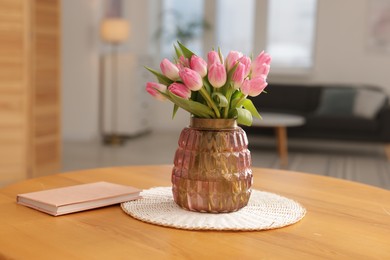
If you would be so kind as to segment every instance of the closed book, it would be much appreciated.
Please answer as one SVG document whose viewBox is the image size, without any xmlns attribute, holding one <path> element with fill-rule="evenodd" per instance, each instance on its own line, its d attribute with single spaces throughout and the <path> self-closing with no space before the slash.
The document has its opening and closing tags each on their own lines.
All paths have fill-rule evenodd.
<svg viewBox="0 0 390 260">
<path fill-rule="evenodd" d="M 106 182 L 97 182 L 71 186 L 21 194 L 17 195 L 17 203 L 18 203 L 55 216 L 102 207 L 140 198 L 140 189 L 134 187 L 117 184 Z"/>
</svg>

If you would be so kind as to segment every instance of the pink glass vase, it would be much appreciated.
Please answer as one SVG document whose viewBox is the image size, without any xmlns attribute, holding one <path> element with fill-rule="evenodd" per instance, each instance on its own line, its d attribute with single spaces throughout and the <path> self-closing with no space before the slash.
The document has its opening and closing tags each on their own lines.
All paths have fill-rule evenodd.
<svg viewBox="0 0 390 260">
<path fill-rule="evenodd" d="M 251 192 L 251 186 L 253 181 L 250 152 L 247 148 L 248 142 L 246 134 L 242 128 L 238 127 L 234 119 L 207 119 L 191 118 L 191 122 L 190 126 L 183 129 L 180 136 L 174 160 L 174 167 L 172 171 L 172 188 L 174 200 L 180 207 L 193 211 L 218 213 L 223 212 L 231 212 L 236 211 L 247 205 Z"/>
</svg>

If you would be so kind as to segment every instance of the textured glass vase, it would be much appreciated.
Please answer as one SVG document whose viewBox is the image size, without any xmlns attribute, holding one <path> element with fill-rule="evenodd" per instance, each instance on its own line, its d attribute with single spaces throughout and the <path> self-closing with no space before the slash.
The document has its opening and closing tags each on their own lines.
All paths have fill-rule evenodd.
<svg viewBox="0 0 390 260">
<path fill-rule="evenodd" d="M 246 134 L 242 128 L 238 127 L 234 119 L 207 119 L 191 118 L 191 122 L 190 126 L 183 129 L 180 136 L 174 160 L 174 167 L 172 171 L 172 189 L 175 202 L 181 207 L 192 211 L 217 213 L 235 211 L 247 205 L 251 192 L 251 186 L 253 181 L 250 152 L 247 148 L 248 142 Z"/>
</svg>

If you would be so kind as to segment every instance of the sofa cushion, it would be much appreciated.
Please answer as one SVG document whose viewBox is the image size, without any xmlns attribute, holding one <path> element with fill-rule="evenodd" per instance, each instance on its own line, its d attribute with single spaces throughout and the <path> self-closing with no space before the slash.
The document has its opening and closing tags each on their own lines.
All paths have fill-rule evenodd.
<svg viewBox="0 0 390 260">
<path fill-rule="evenodd" d="M 354 115 L 369 119 L 371 119 L 375 118 L 379 111 L 383 106 L 385 103 L 386 99 L 386 95 L 382 92 L 377 90 L 371 89 L 358 89 L 353 110 Z"/>
<path fill-rule="evenodd" d="M 320 101 L 318 108 L 316 112 L 319 115 L 330 115 L 334 116 L 349 115 L 353 115 L 354 102 L 356 93 L 356 89 L 352 88 L 347 88 L 343 87 L 343 88 L 330 87 L 323 89 Z"/>
<path fill-rule="evenodd" d="M 311 115 L 306 117 L 306 123 L 305 128 L 320 129 L 324 131 L 330 130 L 329 131 L 335 130 L 345 132 L 349 132 L 352 134 L 358 132 L 373 133 L 377 131 L 379 126 L 377 120 L 370 120 L 365 118 L 352 116 L 340 115 L 336 117 L 331 115 L 315 115 Z"/>
</svg>

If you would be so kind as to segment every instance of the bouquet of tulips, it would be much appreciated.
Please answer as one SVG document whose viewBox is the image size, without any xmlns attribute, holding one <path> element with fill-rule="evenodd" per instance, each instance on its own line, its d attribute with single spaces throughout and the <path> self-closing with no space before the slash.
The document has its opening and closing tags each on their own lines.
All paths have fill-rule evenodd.
<svg viewBox="0 0 390 260">
<path fill-rule="evenodd" d="M 203 118 L 235 118 L 239 124 L 250 126 L 252 124 L 253 116 L 260 118 L 260 115 L 250 99 L 247 99 L 248 96 L 255 97 L 262 93 L 267 84 L 266 79 L 269 72 L 271 59 L 270 55 L 263 51 L 253 61 L 248 57 L 237 51 L 230 51 L 225 60 L 220 50 L 216 51 L 210 51 L 207 56 L 207 62 L 203 59 L 195 54 L 182 44 L 179 41 L 177 46 L 175 46 L 176 56 L 174 63 L 167 59 L 163 59 L 160 65 L 161 73 L 148 67 L 145 68 L 157 77 L 158 82 L 148 82 L 145 90 L 158 100 L 169 100 L 174 103 L 173 118 L 179 107 L 187 111 L 196 117 Z"/>
</svg>

